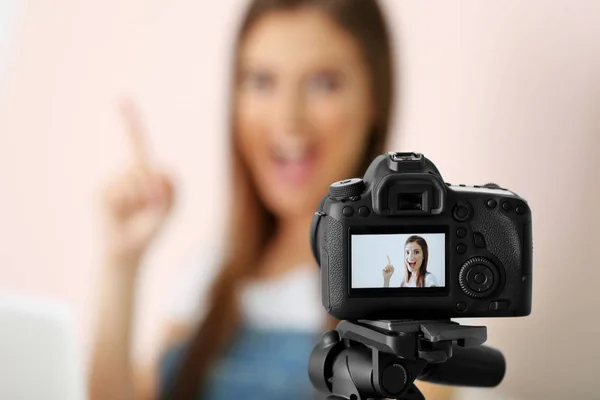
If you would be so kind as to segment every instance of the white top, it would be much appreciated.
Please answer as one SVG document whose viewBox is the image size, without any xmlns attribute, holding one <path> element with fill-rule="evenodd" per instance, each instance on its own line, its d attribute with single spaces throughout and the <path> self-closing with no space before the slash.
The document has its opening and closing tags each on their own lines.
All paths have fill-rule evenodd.
<svg viewBox="0 0 600 400">
<path fill-rule="evenodd" d="M 244 322 L 256 328 L 276 330 L 295 330 L 317 332 L 323 329 L 326 314 L 321 303 L 320 292 L 319 271 L 316 266 L 301 265 L 274 279 L 258 281 L 247 285 L 240 294 L 242 309 L 242 315 Z M 196 322 L 202 319 L 207 311 L 206 298 L 212 284 L 217 276 L 220 262 L 222 258 L 218 249 L 198 251 L 185 268 L 167 307 L 167 316 L 171 319 Z"/>
<path fill-rule="evenodd" d="M 427 272 L 425 278 L 425 287 L 438 286 L 438 282 L 434 274 Z M 411 279 L 404 287 L 412 288 L 416 288 L 416 279 Z"/>
<path fill-rule="evenodd" d="M 272 330 L 294 330 L 312 332 L 317 332 L 323 330 L 325 322 L 325 311 L 321 303 L 319 277 L 317 266 L 300 265 L 276 279 L 256 282 L 247 286 L 241 295 L 242 303 L 242 314 L 245 322 L 252 326 Z"/>
</svg>

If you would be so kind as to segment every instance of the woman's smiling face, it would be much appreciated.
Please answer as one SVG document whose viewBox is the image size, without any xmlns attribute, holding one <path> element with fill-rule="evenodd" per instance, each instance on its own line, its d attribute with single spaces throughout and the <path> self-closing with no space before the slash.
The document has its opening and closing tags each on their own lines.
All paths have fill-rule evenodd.
<svg viewBox="0 0 600 400">
<path fill-rule="evenodd" d="M 287 11 L 273 11 L 260 18 L 249 30 L 240 50 L 236 92 L 235 125 L 235 140 L 261 198 L 269 210 L 278 216 L 301 216 L 310 215 L 332 182 L 349 177 L 354 174 L 362 158 L 374 119 L 372 95 L 367 67 L 357 41 L 328 17 L 317 10 L 306 7 Z"/>
<path fill-rule="evenodd" d="M 415 273 L 421 268 L 423 261 L 423 251 L 420 245 L 416 242 L 412 242 L 405 245 L 405 263 L 406 267 L 411 273 Z"/>
</svg>

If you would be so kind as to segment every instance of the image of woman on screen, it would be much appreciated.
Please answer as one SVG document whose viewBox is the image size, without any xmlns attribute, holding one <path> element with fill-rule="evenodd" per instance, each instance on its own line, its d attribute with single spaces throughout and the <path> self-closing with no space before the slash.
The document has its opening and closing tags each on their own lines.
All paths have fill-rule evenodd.
<svg viewBox="0 0 600 400">
<path fill-rule="evenodd" d="M 438 286 L 437 280 L 434 274 L 427 271 L 428 258 L 429 254 L 428 247 L 426 240 L 420 236 L 414 235 L 408 238 L 405 243 L 404 260 L 405 269 L 404 270 L 404 277 L 399 287 L 414 288 L 421 288 L 434 287 Z M 388 265 L 383 269 L 384 287 L 389 287 L 391 278 L 394 272 L 394 268 L 388 255 Z"/>
</svg>

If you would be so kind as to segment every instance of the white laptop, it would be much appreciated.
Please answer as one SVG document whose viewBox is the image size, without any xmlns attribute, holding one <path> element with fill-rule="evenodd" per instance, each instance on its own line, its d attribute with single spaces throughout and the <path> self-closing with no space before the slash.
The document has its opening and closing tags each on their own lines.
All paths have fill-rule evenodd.
<svg viewBox="0 0 600 400">
<path fill-rule="evenodd" d="M 23 400 L 84 400 L 86 396 L 84 376 L 74 321 L 67 306 L 46 301 L 26 299 L 0 293 L 0 399 Z"/>
</svg>

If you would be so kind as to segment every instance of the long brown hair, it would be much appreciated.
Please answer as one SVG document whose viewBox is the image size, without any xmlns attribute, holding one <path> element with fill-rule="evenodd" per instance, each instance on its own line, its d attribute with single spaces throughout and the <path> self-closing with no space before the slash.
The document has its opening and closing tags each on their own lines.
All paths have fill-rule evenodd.
<svg viewBox="0 0 600 400">
<path fill-rule="evenodd" d="M 256 272 L 260 256 L 267 244 L 273 237 L 276 219 L 260 199 L 248 173 L 248 168 L 245 164 L 236 143 L 232 140 L 230 159 L 232 163 L 232 203 L 228 248 L 218 276 L 209 295 L 209 310 L 203 322 L 192 339 L 171 387 L 164 395 L 170 399 L 189 399 L 200 391 L 212 364 L 227 345 L 237 325 L 239 317 L 239 306 L 236 294 L 244 283 Z M 235 76 L 239 65 L 239 50 L 247 32 L 264 15 L 272 11 L 291 10 L 308 7 L 321 11 L 354 37 L 360 48 L 368 69 L 375 115 L 368 142 L 356 173 L 362 173 L 373 158 L 383 152 L 388 130 L 394 84 L 390 40 L 383 16 L 376 0 L 253 0 L 247 10 L 237 37 L 235 48 Z M 231 122 L 233 132 L 235 111 L 232 106 Z M 235 83 L 231 96 L 235 96 Z"/>
<path fill-rule="evenodd" d="M 427 274 L 428 254 L 428 246 L 426 241 L 422 236 L 413 235 L 408 238 L 405 243 L 405 247 L 410 243 L 417 243 L 421 248 L 423 252 L 423 260 L 421 265 L 417 273 L 417 278 L 416 285 L 419 289 L 425 286 L 425 278 Z M 411 278 L 412 274 L 404 263 L 405 272 L 404 279 L 401 286 L 403 287 L 407 285 Z"/>
</svg>

